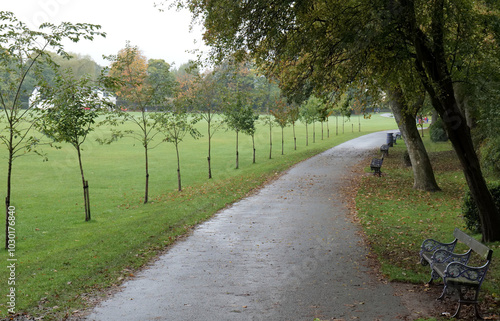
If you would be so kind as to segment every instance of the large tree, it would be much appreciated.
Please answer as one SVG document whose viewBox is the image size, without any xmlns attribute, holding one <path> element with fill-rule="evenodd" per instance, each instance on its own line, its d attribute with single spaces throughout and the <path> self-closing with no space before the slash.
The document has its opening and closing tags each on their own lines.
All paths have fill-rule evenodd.
<svg viewBox="0 0 500 321">
<path fill-rule="evenodd" d="M 210 1 L 176 0 L 177 5 L 187 5 L 194 15 L 202 20 L 206 29 L 204 39 L 212 48 L 214 57 L 220 59 L 229 55 L 241 56 L 248 52 L 253 55 L 257 63 L 276 75 L 281 75 L 285 69 L 288 77 L 281 79 L 283 88 L 304 88 L 310 85 L 318 95 L 344 88 L 355 80 L 362 80 L 373 86 L 380 86 L 381 81 L 394 85 L 414 75 L 424 86 L 441 118 L 445 121 L 447 132 L 461 162 L 466 179 L 474 199 L 479 209 L 485 241 L 500 240 L 500 215 L 487 188 L 471 138 L 470 130 L 456 100 L 453 84 L 461 76 L 457 72 L 464 68 L 468 59 L 475 59 L 474 51 L 477 42 L 487 41 L 492 25 L 485 22 L 484 16 L 499 15 L 492 1 L 448 0 L 391 0 L 383 1 L 361 0 L 328 0 L 274 1 L 272 6 L 266 0 L 244 1 L 216 0 Z"/>
<path fill-rule="evenodd" d="M 432 104 L 444 122 L 448 136 L 454 147 L 463 169 L 472 196 L 475 201 L 479 211 L 484 241 L 500 241 L 500 215 L 486 184 L 471 136 L 471 132 L 465 115 L 458 104 L 454 83 L 462 78 L 461 69 L 467 67 L 467 59 L 474 60 L 472 49 L 467 47 L 478 41 L 487 41 L 488 25 L 482 22 L 482 14 L 479 10 L 488 10 L 487 2 L 474 4 L 470 1 L 453 1 L 437 0 L 432 2 L 427 8 L 422 5 L 416 7 L 413 1 L 403 0 L 397 8 L 402 12 L 405 20 L 399 22 L 406 32 L 405 40 L 412 44 L 414 51 L 414 59 L 415 67 L 425 88 L 431 99 Z M 421 13 L 427 9 L 428 16 L 424 18 Z"/>
<path fill-rule="evenodd" d="M 414 181 L 414 189 L 432 192 L 440 190 L 435 178 L 433 169 L 428 155 L 420 135 L 415 121 L 417 113 L 422 107 L 424 96 L 412 106 L 409 106 L 401 87 L 396 85 L 392 88 L 388 88 L 387 92 L 389 100 L 390 106 L 403 138 L 406 145 L 412 166 Z"/>
<path fill-rule="evenodd" d="M 0 139 L 7 149 L 7 194 L 5 199 L 6 211 L 6 249 L 8 245 L 8 209 L 11 205 L 13 161 L 26 151 L 33 150 L 37 143 L 37 139 L 31 134 L 35 119 L 33 118 L 32 107 L 27 104 L 26 109 L 21 108 L 21 97 L 26 94 L 24 85 L 29 76 L 34 75 L 42 81 L 44 70 L 50 70 L 54 73 L 59 69 L 48 50 L 52 50 L 61 56 L 69 58 L 69 54 L 64 49 L 63 41 L 68 40 L 76 42 L 82 39 L 92 40 L 96 36 L 104 36 L 105 34 L 99 31 L 100 26 L 88 24 L 79 24 L 63 23 L 56 25 L 46 23 L 40 26 L 38 30 L 30 30 L 26 24 L 19 20 L 10 12 L 0 11 L 1 28 L 0 33 L 0 70 L 3 77 L 0 89 L 0 104 L 2 111 L 2 121 L 7 125 L 0 133 Z"/>
</svg>

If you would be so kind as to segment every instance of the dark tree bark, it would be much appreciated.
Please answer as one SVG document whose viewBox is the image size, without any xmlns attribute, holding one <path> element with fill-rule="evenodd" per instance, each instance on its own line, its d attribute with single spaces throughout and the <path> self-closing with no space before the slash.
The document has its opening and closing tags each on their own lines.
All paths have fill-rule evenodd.
<svg viewBox="0 0 500 321">
<path fill-rule="evenodd" d="M 175 144 L 177 160 L 177 170 L 178 186 L 178 190 L 179 192 L 182 191 L 181 176 L 180 159 L 180 157 L 178 143 L 177 141 Z"/>
<path fill-rule="evenodd" d="M 269 159 L 272 159 L 272 144 L 273 146 L 272 141 L 272 124 L 270 119 L 269 122 L 270 134 L 269 136 L 270 142 Z"/>
<path fill-rule="evenodd" d="M 405 100 L 401 88 L 397 87 L 388 91 L 391 101 L 391 106 L 394 116 L 405 142 L 411 162 L 412 166 L 414 180 L 414 184 L 413 188 L 418 190 L 434 192 L 440 190 L 435 178 L 432 166 L 425 147 L 419 134 L 415 119 L 416 115 L 416 112 L 409 109 Z"/>
<path fill-rule="evenodd" d="M 447 63 L 444 42 L 444 4 L 442 0 L 435 2 L 432 19 L 432 28 L 428 32 L 430 38 L 417 25 L 413 1 L 403 0 L 402 4 L 407 13 L 408 30 L 416 52 L 415 64 L 424 85 L 431 98 L 432 104 L 443 120 L 447 133 L 460 161 L 472 196 L 478 208 L 482 229 L 483 242 L 489 242 L 500 241 L 500 215 L 485 181 L 472 140 L 469 126 L 457 103 L 451 75 Z"/>
<path fill-rule="evenodd" d="M 316 134 L 315 127 L 316 129 L 315 123 L 316 123 L 314 120 L 313 125 L 313 143 L 315 143 Z"/>
<path fill-rule="evenodd" d="M 84 203 L 85 215 L 85 221 L 91 221 L 90 204 L 88 188 L 88 182 L 85 180 L 83 166 L 81 157 L 81 153 L 80 146 L 76 144 L 77 153 L 78 157 L 81 176 L 82 180 L 83 188 Z"/>
<path fill-rule="evenodd" d="M 433 125 L 436 121 L 439 116 L 439 115 L 435 109 L 433 109 L 432 114 L 431 125 Z"/>
<path fill-rule="evenodd" d="M 212 123 L 208 122 L 208 154 L 207 158 L 208 164 L 208 178 L 211 179 L 212 177 L 211 158 L 211 124 Z"/>
<path fill-rule="evenodd" d="M 308 128 L 308 124 L 306 121 L 305 125 L 306 131 L 306 146 L 309 146 L 309 135 Z"/>
<path fill-rule="evenodd" d="M 282 150 L 280 151 L 282 151 L 281 155 L 284 155 L 284 127 L 281 127 L 281 144 Z"/>
<path fill-rule="evenodd" d="M 236 134 L 236 164 L 235 168 L 238 169 L 239 169 L 239 145 L 238 147 L 239 139 L 239 132 L 237 129 Z"/>
<path fill-rule="evenodd" d="M 257 163 L 256 162 L 256 155 L 255 140 L 255 136 L 253 135 L 251 135 L 252 140 L 253 152 L 253 164 Z"/>
<path fill-rule="evenodd" d="M 145 145 L 145 185 L 145 189 L 144 204 L 148 203 L 149 185 L 149 170 L 148 151 L 148 147 L 146 143 Z"/>
<path fill-rule="evenodd" d="M 477 126 L 477 121 L 474 116 L 474 114 L 469 102 L 470 97 L 471 93 L 469 84 L 460 83 L 458 84 L 454 84 L 455 97 L 458 105 L 463 114 L 466 119 L 468 127 L 473 129 Z"/>
<path fill-rule="evenodd" d="M 7 181 L 7 193 L 5 201 L 5 212 L 6 216 L 5 235 L 6 236 L 5 241 L 5 249 L 8 249 L 9 241 L 9 235 L 8 231 L 9 223 L 8 216 L 9 218 L 9 209 L 11 202 L 11 181 L 12 175 L 13 153 L 13 149 L 10 145 L 9 148 L 8 164 Z M 11 131 L 10 134 L 10 142 L 12 142 L 13 136 L 13 131 Z"/>
</svg>

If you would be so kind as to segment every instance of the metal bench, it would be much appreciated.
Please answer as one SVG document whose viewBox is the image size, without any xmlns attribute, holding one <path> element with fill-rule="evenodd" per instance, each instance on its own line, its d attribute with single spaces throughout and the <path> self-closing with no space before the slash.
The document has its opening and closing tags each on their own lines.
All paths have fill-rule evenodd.
<svg viewBox="0 0 500 321">
<path fill-rule="evenodd" d="M 389 152 L 389 145 L 387 144 L 383 144 L 382 146 L 381 144 L 380 151 L 382 152 L 383 156 L 388 156 Z"/>
<path fill-rule="evenodd" d="M 383 155 L 381 159 L 375 158 L 372 159 L 370 166 L 371 170 L 374 171 L 374 175 L 378 175 L 380 178 L 381 174 L 381 168 L 383 161 L 383 157 L 384 159 Z"/>
<path fill-rule="evenodd" d="M 397 144 L 397 139 L 400 138 L 401 138 L 401 133 L 399 132 L 395 133 L 393 135 L 394 138 L 393 143 L 396 144 Z"/>
<path fill-rule="evenodd" d="M 431 277 L 429 284 L 437 279 L 442 278 L 444 283 L 444 288 L 442 294 L 438 299 L 442 299 L 449 288 L 457 289 L 459 294 L 458 307 L 453 317 L 458 319 L 462 305 L 474 305 L 475 314 L 477 318 L 481 318 L 478 305 L 478 297 L 480 288 L 483 282 L 491 261 L 493 251 L 483 244 L 456 228 L 453 234 L 455 241 L 448 243 L 442 243 L 432 239 L 428 239 L 423 242 L 421 246 L 420 255 L 422 265 L 430 265 L 431 269 Z M 483 265 L 478 267 L 467 265 L 472 253 L 475 253 L 484 260 Z M 464 253 L 455 253 L 454 250 L 458 241 L 469 247 L 468 251 Z"/>
</svg>

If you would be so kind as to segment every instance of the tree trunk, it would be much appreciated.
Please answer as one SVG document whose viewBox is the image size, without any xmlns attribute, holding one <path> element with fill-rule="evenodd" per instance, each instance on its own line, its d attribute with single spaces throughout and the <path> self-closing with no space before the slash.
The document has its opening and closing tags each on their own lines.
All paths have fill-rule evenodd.
<svg viewBox="0 0 500 321">
<path fill-rule="evenodd" d="M 177 141 L 176 140 L 175 144 L 177 160 L 177 170 L 178 186 L 178 190 L 179 192 L 182 191 L 181 177 L 180 160 L 179 148 L 178 146 L 179 142 Z"/>
<path fill-rule="evenodd" d="M 313 123 L 313 143 L 315 143 L 316 132 L 315 129 L 315 120 Z"/>
<path fill-rule="evenodd" d="M 434 174 L 433 169 L 424 145 L 418 131 L 415 120 L 416 112 L 411 112 L 406 104 L 401 88 L 398 87 L 388 90 L 388 93 L 391 100 L 391 108 L 407 148 L 412 166 L 414 181 L 413 188 L 418 190 L 434 192 L 440 190 L 437 184 Z"/>
<path fill-rule="evenodd" d="M 292 125 L 293 130 L 294 144 L 294 150 L 297 150 L 297 141 L 295 129 L 295 121 Z"/>
<path fill-rule="evenodd" d="M 239 132 L 237 129 L 236 134 L 236 167 L 234 168 L 239 169 L 239 150 L 238 146 L 239 138 Z"/>
<path fill-rule="evenodd" d="M 149 171 L 148 152 L 148 148 L 147 144 L 144 146 L 145 150 L 145 189 L 144 204 L 148 203 L 149 185 Z"/>
<path fill-rule="evenodd" d="M 252 139 L 253 153 L 253 164 L 257 163 L 256 162 L 256 152 L 255 143 L 255 139 L 254 135 L 251 135 Z"/>
<path fill-rule="evenodd" d="M 284 155 L 284 127 L 281 127 L 282 139 L 281 138 L 282 151 L 282 155 Z"/>
<path fill-rule="evenodd" d="M 269 159 L 272 159 L 272 128 L 271 119 L 270 122 L 270 126 L 269 124 L 270 130 L 270 144 Z"/>
<path fill-rule="evenodd" d="M 439 115 L 435 109 L 434 108 L 432 112 L 432 116 L 431 125 L 433 125 L 435 123 L 439 116 Z"/>
<path fill-rule="evenodd" d="M 86 221 L 90 221 L 91 218 L 90 213 L 90 204 L 89 189 L 89 185 L 87 180 L 85 180 L 84 183 L 84 194 L 85 208 L 87 209 L 86 216 Z"/>
<path fill-rule="evenodd" d="M 211 157 L 209 156 L 207 156 L 208 168 L 208 178 L 211 179 L 212 179 L 211 164 Z"/>
<path fill-rule="evenodd" d="M 89 195 L 88 190 L 88 182 L 85 180 L 83 167 L 81 153 L 80 146 L 76 144 L 77 153 L 78 157 L 81 176 L 82 180 L 83 190 L 84 201 L 85 217 L 85 221 L 89 221 L 91 220 L 90 209 L 90 202 L 88 196 Z"/>
<path fill-rule="evenodd" d="M 482 173 L 479 160 L 475 151 L 470 133 L 470 130 L 466 123 L 466 118 L 458 111 L 458 106 L 452 111 L 449 107 L 453 102 L 449 102 L 444 106 L 446 109 L 437 110 L 443 119 L 448 136 L 454 148 L 461 163 L 466 180 L 472 196 L 477 206 L 479 213 L 482 229 L 483 242 L 491 242 L 500 241 L 500 216 Z M 446 100 L 454 100 L 453 92 L 448 94 L 452 96 Z"/>
<path fill-rule="evenodd" d="M 5 236 L 6 236 L 5 243 L 5 249 L 8 250 L 9 240 L 10 240 L 9 233 L 9 214 L 10 200 L 7 196 L 5 200 L 6 217 Z"/>
<path fill-rule="evenodd" d="M 207 158 L 208 164 L 208 178 L 210 179 L 212 178 L 211 161 L 211 126 L 209 121 L 208 123 L 208 154 Z"/>
<path fill-rule="evenodd" d="M 308 146 L 309 142 L 308 128 L 308 124 L 306 121 L 305 125 L 306 129 L 306 146 Z"/>
<path fill-rule="evenodd" d="M 469 103 L 470 87 L 472 87 L 468 84 L 460 83 L 456 83 L 458 84 L 454 84 L 455 96 L 458 105 L 463 114 L 466 119 L 467 124 L 469 128 L 473 129 L 477 126 L 477 121 L 474 116 L 474 113 Z"/>
<path fill-rule="evenodd" d="M 453 86 L 453 82 L 447 64 L 447 58 L 443 42 L 444 6 L 442 2 L 437 2 L 433 11 L 433 27 L 431 31 L 434 42 L 431 48 L 430 41 L 424 33 L 417 25 L 412 1 L 404 1 L 403 4 L 409 11 L 408 21 L 413 38 L 416 54 L 415 64 L 424 85 L 431 98 L 432 104 L 443 120 L 448 136 L 460 161 L 472 196 L 478 208 L 482 229 L 483 242 L 489 242 L 500 241 L 500 214 L 490 193 L 480 167 L 480 163 L 474 148 L 469 127 L 464 116 L 461 112 L 457 103 Z"/>
<path fill-rule="evenodd" d="M 9 235 L 8 231 L 9 223 L 8 216 L 9 218 L 9 210 L 11 199 L 11 180 L 12 176 L 13 154 L 13 149 L 12 145 L 13 139 L 13 132 L 11 129 L 10 134 L 10 141 L 8 161 L 7 184 L 7 193 L 5 201 L 5 206 L 6 204 L 5 211 L 6 216 L 5 237 L 5 249 L 8 249 L 9 239 Z"/>
</svg>

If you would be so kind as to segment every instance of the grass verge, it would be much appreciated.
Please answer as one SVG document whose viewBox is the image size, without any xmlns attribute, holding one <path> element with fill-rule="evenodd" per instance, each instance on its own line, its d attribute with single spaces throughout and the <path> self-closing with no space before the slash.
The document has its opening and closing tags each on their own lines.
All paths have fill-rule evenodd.
<svg viewBox="0 0 500 321">
<path fill-rule="evenodd" d="M 21 157 L 14 163 L 13 192 L 13 204 L 16 209 L 16 259 L 15 282 L 16 312 L 45 320 L 61 320 L 92 304 L 94 298 L 113 286 L 118 285 L 197 224 L 209 218 L 219 210 L 250 193 L 255 188 L 272 179 L 294 164 L 350 139 L 372 132 L 395 127 L 395 120 L 377 115 L 369 119 L 357 118 L 336 128 L 336 119 L 332 118 L 330 134 L 318 132 L 315 142 L 311 136 L 307 147 L 304 125 L 297 125 L 297 150 L 293 149 L 292 128 L 286 128 L 284 155 L 281 154 L 281 130 L 275 126 L 273 130 L 274 143 L 273 158 L 269 159 L 269 129 L 260 124 L 256 135 L 257 151 L 257 164 L 252 164 L 251 139 L 245 136 L 240 138 L 240 169 L 235 170 L 235 133 L 220 131 L 213 142 L 214 151 L 212 155 L 214 178 L 207 180 L 206 153 L 206 136 L 200 140 L 185 139 L 181 147 L 183 191 L 177 192 L 176 162 L 172 144 L 163 144 L 150 152 L 150 202 L 144 205 L 144 152 L 139 143 L 130 138 L 125 138 L 111 145 L 99 146 L 93 139 L 102 135 L 106 129 L 96 130 L 84 145 L 83 158 L 86 177 L 89 181 L 92 218 L 91 222 L 84 222 L 82 188 L 79 176 L 75 149 L 64 144 L 60 150 L 46 150 L 49 161 L 45 162 L 34 156 Z M 0 271 L 0 319 L 8 317 L 7 304 L 9 270 L 3 267 Z M 9 252 L 0 249 L 0 260 L 6 264 Z M 0 182 L 5 182 L 5 164 L 0 164 Z M 0 158 L 5 157 L 5 151 L 0 149 Z M 200 132 L 207 125 L 200 122 Z M 355 131 L 358 127 L 362 124 L 363 132 Z"/>
<path fill-rule="evenodd" d="M 390 149 L 390 155 L 384 159 L 381 178 L 368 174 L 362 178 L 356 198 L 356 211 L 372 248 L 381 263 L 381 272 L 393 281 L 420 283 L 427 282 L 430 277 L 429 266 L 420 266 L 419 255 L 420 245 L 424 239 L 431 238 L 448 242 L 453 240 L 452 234 L 455 227 L 466 230 L 461 212 L 462 200 L 467 186 L 457 158 L 449 143 L 431 143 L 427 134 L 424 139 L 435 173 L 437 181 L 442 191 L 433 193 L 417 191 L 413 189 L 413 174 L 411 168 L 404 165 L 403 156 L 405 145 L 401 142 Z M 487 304 L 488 310 L 481 311 L 496 319 L 500 314 L 500 266 L 498 258 L 500 251 L 500 242 L 487 244 L 494 251 L 492 264 L 484 282 L 480 296 Z M 479 240 L 481 235 L 474 235 Z M 368 167 L 365 171 L 370 172 Z"/>
</svg>

